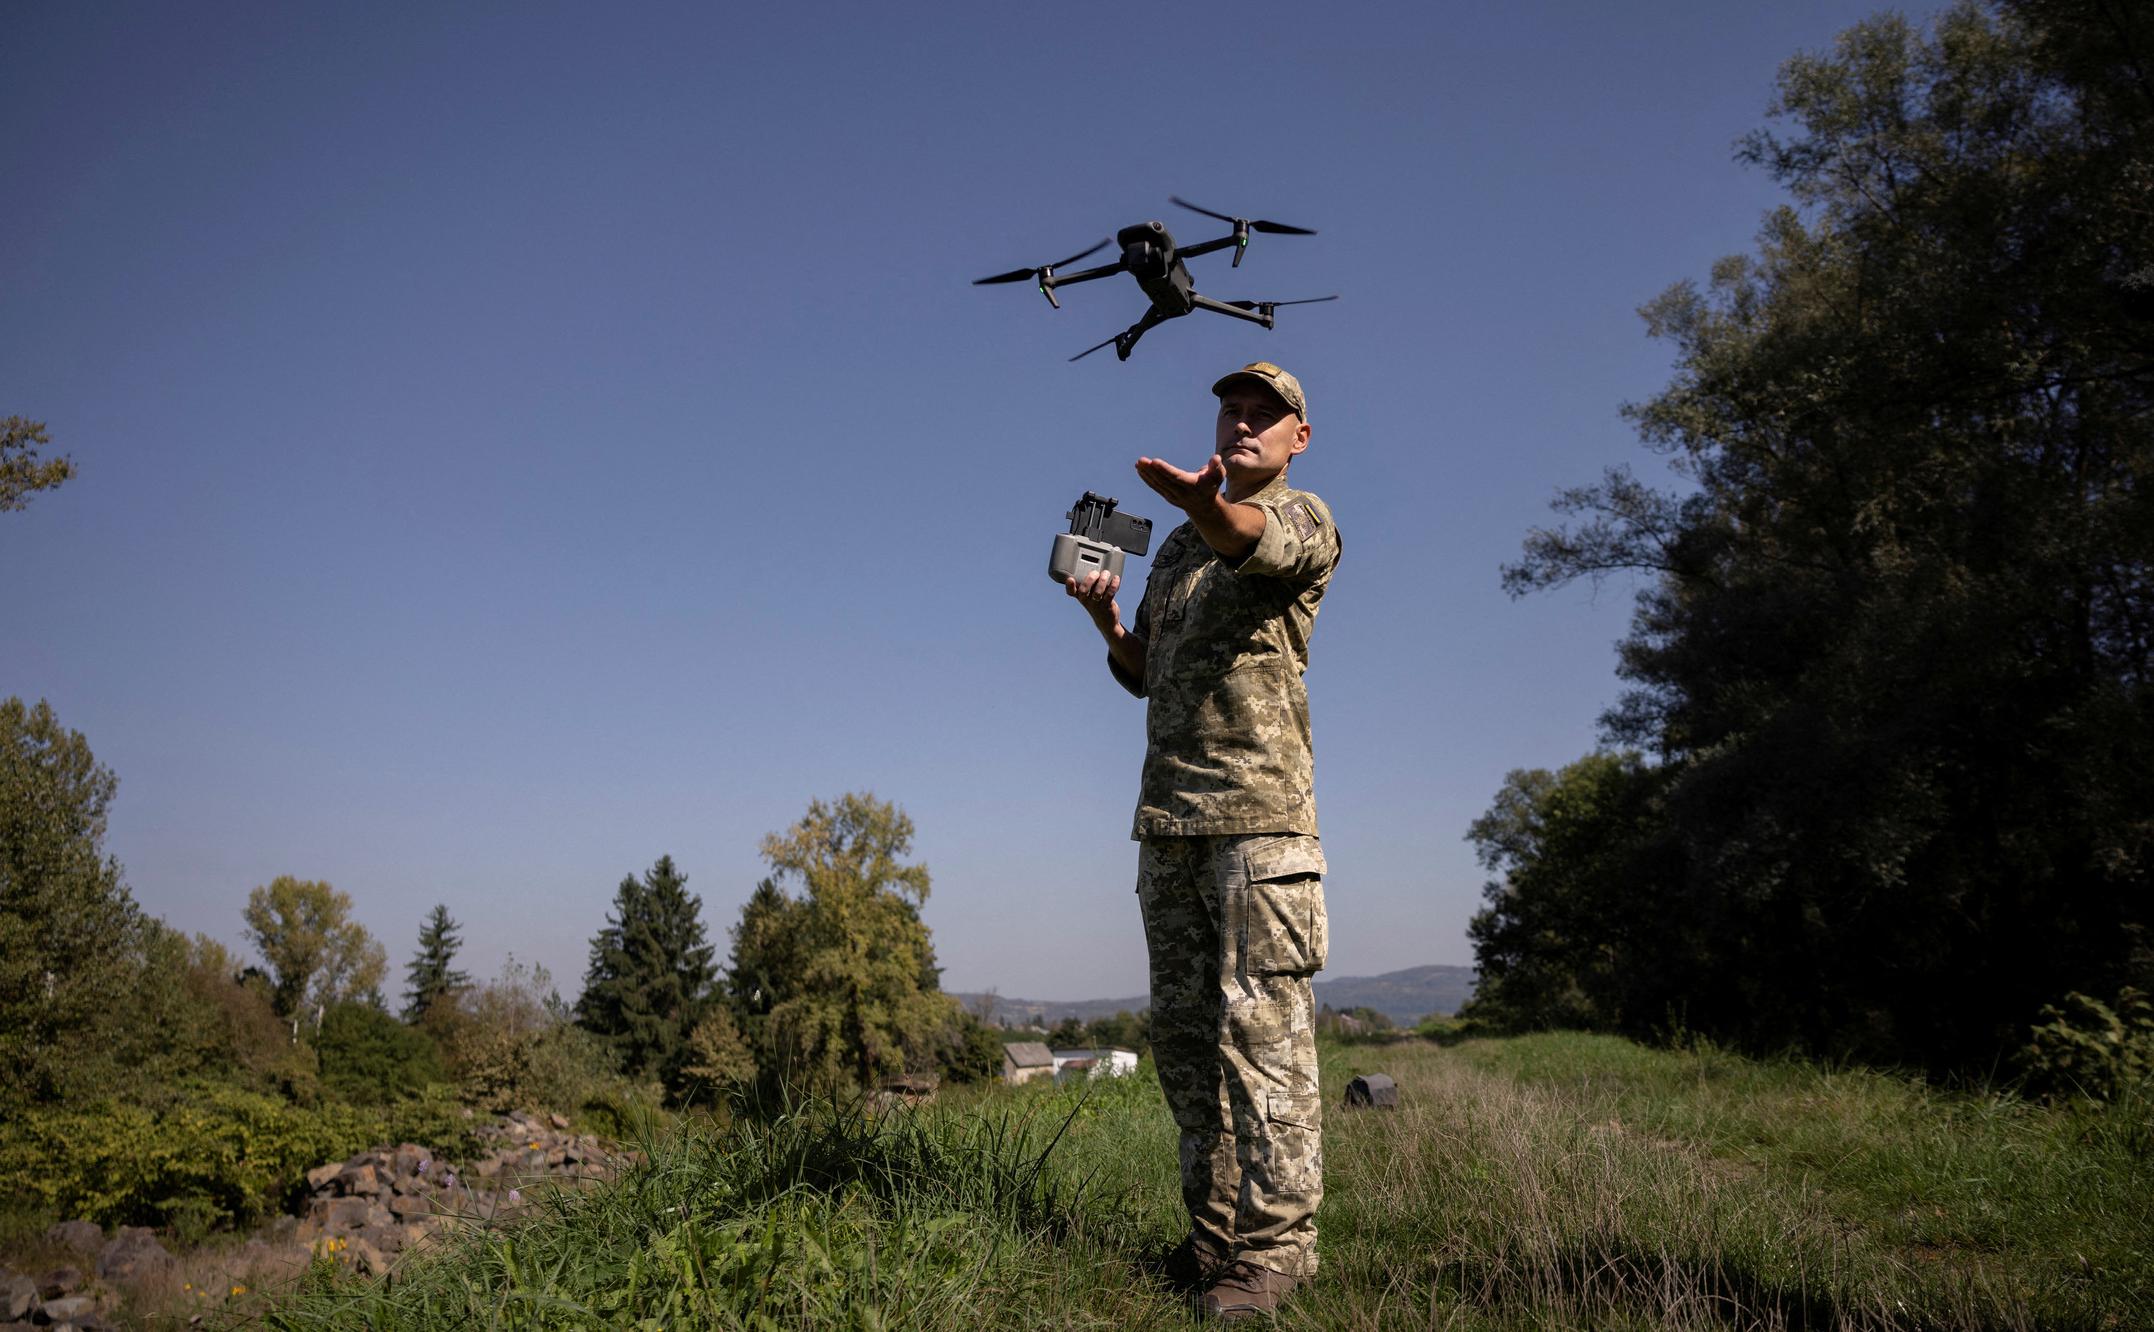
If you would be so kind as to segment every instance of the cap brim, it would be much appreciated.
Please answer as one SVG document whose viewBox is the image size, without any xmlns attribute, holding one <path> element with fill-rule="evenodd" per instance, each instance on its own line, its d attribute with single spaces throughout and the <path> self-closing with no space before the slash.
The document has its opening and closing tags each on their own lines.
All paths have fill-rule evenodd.
<svg viewBox="0 0 2154 1332">
<path fill-rule="evenodd" d="M 1212 387 L 1215 397 L 1223 397 L 1229 386 L 1241 381 L 1245 381 L 1261 387 L 1298 415 L 1303 411 L 1267 377 L 1248 371 L 1236 371 L 1218 380 Z"/>
</svg>

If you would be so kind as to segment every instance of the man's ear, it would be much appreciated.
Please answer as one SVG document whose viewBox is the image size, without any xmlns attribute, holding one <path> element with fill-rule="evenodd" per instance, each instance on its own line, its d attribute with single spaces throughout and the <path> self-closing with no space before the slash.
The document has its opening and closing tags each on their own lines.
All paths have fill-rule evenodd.
<svg viewBox="0 0 2154 1332">
<path fill-rule="evenodd" d="M 1308 446 L 1312 432 L 1311 425 L 1305 420 L 1300 423 L 1290 450 L 1290 456 L 1299 456 Z"/>
</svg>

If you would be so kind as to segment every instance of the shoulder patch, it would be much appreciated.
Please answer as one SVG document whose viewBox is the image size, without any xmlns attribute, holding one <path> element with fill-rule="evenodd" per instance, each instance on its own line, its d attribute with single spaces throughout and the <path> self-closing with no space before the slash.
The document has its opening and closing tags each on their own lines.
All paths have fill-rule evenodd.
<svg viewBox="0 0 2154 1332">
<path fill-rule="evenodd" d="M 1314 508 L 1307 500 L 1296 500 L 1285 507 L 1283 515 L 1301 540 L 1307 541 L 1313 537 L 1321 525 L 1321 520 Z"/>
</svg>

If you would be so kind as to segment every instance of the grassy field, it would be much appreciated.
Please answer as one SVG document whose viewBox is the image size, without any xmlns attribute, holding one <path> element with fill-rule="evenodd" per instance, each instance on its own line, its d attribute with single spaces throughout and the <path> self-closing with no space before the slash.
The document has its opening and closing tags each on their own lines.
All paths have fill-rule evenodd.
<svg viewBox="0 0 2154 1332">
<path fill-rule="evenodd" d="M 1323 1080 L 1332 1107 L 1355 1072 L 1390 1072 L 1403 1092 L 1398 1112 L 1329 1112 L 1321 1273 L 1279 1321 L 1287 1327 L 1518 1329 L 1834 1328 L 2131 1329 L 2154 1327 L 2154 1135 L 2145 1112 L 2076 1113 L 1997 1096 L 1945 1094 L 1881 1075 L 1642 1048 L 1613 1038 L 1555 1035 L 1510 1040 L 1326 1047 Z M 1141 1077 L 1089 1088 L 977 1092 L 879 1119 L 827 1109 L 766 1122 L 680 1127 L 651 1142 L 649 1166 L 606 1192 L 558 1199 L 530 1222 L 401 1267 L 392 1281 L 368 1283 L 321 1268 L 265 1313 L 276 1328 L 889 1327 L 1184 1327 L 1192 1312 L 1152 1275 L 1158 1257 L 1180 1237 L 1172 1128 L 1147 1067 Z"/>
</svg>

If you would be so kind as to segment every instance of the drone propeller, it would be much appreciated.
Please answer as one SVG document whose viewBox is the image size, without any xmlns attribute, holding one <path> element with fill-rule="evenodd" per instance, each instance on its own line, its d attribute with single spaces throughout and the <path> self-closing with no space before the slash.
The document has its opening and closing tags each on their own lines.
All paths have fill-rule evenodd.
<svg viewBox="0 0 2154 1332">
<path fill-rule="evenodd" d="M 1024 268 L 976 280 L 971 285 L 990 285 L 1030 279 L 1035 281 L 1040 291 L 1054 308 L 1059 309 L 1059 303 L 1053 293 L 1053 277 L 1056 269 L 1073 264 L 1092 255 L 1110 243 L 1106 238 L 1086 250 L 1061 261 L 1036 268 Z"/>
<path fill-rule="evenodd" d="M 1232 225 L 1234 229 L 1235 252 L 1231 267 L 1238 267 L 1248 244 L 1248 234 L 1252 231 L 1269 234 L 1310 235 L 1317 234 L 1313 230 L 1269 221 L 1233 217 L 1198 206 L 1176 196 L 1170 196 L 1170 201 L 1184 208 Z"/>
</svg>

